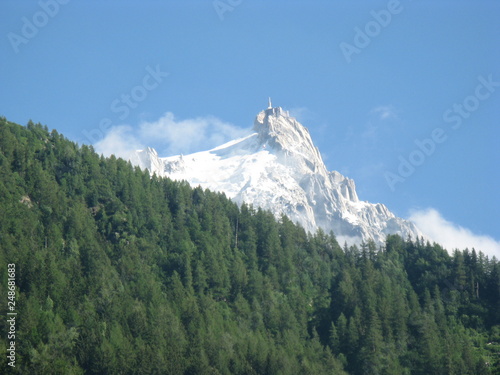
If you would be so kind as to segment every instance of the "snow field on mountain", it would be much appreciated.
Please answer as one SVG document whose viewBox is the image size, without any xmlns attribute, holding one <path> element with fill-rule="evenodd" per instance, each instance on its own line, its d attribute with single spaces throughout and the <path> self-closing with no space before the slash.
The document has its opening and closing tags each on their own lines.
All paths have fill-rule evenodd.
<svg viewBox="0 0 500 375">
<path fill-rule="evenodd" d="M 160 158 L 154 149 L 138 150 L 131 160 L 143 168 L 147 168 L 152 173 L 178 180 L 186 180 L 192 185 L 215 191 L 224 192 L 229 198 L 238 203 L 245 202 L 271 211 L 278 219 L 283 213 L 307 230 L 312 232 L 320 228 L 326 231 L 332 230 L 340 242 L 346 241 L 350 244 L 358 244 L 371 238 L 378 244 L 382 245 L 387 234 L 399 234 L 404 237 L 410 235 L 414 238 L 423 236 L 413 223 L 396 217 L 382 203 L 375 204 L 359 201 L 356 191 L 354 181 L 335 171 L 329 172 L 324 164 L 319 151 L 314 145 L 307 129 L 285 111 L 278 107 L 266 109 L 257 115 L 254 124 L 254 133 L 242 138 L 231 141 L 210 150 L 191 154 Z"/>
</svg>

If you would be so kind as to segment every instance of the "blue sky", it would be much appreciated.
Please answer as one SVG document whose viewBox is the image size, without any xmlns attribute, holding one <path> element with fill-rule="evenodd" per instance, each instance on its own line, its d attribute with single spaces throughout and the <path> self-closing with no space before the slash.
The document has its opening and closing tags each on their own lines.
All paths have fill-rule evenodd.
<svg viewBox="0 0 500 375">
<path fill-rule="evenodd" d="M 255 115 L 267 106 L 267 96 L 273 97 L 273 104 L 291 111 L 309 130 L 329 169 L 337 170 L 356 181 L 360 199 L 384 203 L 400 217 L 412 217 L 451 249 L 455 240 L 487 249 L 488 254 L 500 254 L 499 198 L 500 80 L 500 2 L 491 0 L 461 1 L 390 0 L 386 1 L 258 1 L 254 0 L 112 1 L 47 0 L 24 2 L 3 0 L 0 7 L 0 114 L 23 125 L 30 119 L 47 125 L 79 143 L 93 143 L 105 152 L 119 152 L 135 146 L 154 146 L 162 156 L 206 149 L 250 130 Z M 153 129 L 163 131 L 155 136 Z"/>
</svg>

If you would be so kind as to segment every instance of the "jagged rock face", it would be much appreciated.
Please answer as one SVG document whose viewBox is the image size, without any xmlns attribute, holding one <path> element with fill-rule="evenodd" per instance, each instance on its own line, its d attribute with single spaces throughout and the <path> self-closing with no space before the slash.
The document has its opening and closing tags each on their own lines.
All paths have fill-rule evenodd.
<svg viewBox="0 0 500 375">
<path fill-rule="evenodd" d="M 279 218 L 283 213 L 309 231 L 314 231 L 321 228 L 327 231 L 333 230 L 340 243 L 357 244 L 370 238 L 382 245 L 387 234 L 399 234 L 406 238 L 409 234 L 414 238 L 422 235 L 413 223 L 398 218 L 382 204 L 373 204 L 359 200 L 356 191 L 354 181 L 335 171 L 329 172 L 324 164 L 318 149 L 314 145 L 307 129 L 278 106 L 264 110 L 257 115 L 254 124 L 254 133 L 244 138 L 232 141 L 211 150 L 192 154 L 160 158 L 154 149 L 149 148 L 135 153 L 131 158 L 132 162 L 160 176 L 167 176 L 173 179 L 188 181 L 192 185 L 216 191 L 224 192 L 229 198 L 238 203 L 245 202 L 271 211 Z"/>
</svg>

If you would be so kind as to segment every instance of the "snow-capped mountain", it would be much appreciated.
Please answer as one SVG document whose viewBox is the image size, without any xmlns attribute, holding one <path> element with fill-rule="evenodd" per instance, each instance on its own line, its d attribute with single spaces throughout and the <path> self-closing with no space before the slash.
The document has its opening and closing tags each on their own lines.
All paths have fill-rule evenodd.
<svg viewBox="0 0 500 375">
<path fill-rule="evenodd" d="M 387 234 L 400 234 L 405 238 L 410 234 L 413 238 L 423 236 L 413 223 L 397 217 L 382 204 L 374 204 L 359 200 L 356 191 L 354 181 L 335 171 L 328 172 L 318 150 L 314 145 L 307 129 L 280 107 L 272 107 L 269 101 L 269 107 L 258 114 L 254 122 L 253 133 L 243 138 L 234 140 L 208 151 L 199 152 L 192 154 L 160 158 L 153 148 L 138 151 L 130 158 L 132 162 L 160 176 L 167 176 L 173 179 L 188 181 L 191 185 L 225 193 L 229 198 L 238 203 L 245 202 L 271 211 L 279 218 L 283 213 L 310 232 L 322 227 L 327 232 L 332 230 L 341 244 L 345 241 L 350 244 L 366 241 L 371 237 L 377 244 L 382 244 Z"/>
</svg>

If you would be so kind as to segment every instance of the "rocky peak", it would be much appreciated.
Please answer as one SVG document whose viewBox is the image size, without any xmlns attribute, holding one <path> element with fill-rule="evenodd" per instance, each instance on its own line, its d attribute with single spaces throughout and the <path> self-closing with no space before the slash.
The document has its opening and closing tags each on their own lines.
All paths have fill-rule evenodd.
<svg viewBox="0 0 500 375">
<path fill-rule="evenodd" d="M 256 116 L 253 129 L 258 135 L 260 143 L 264 146 L 276 151 L 281 152 L 286 156 L 293 159 L 297 162 L 301 161 L 308 165 L 314 172 L 320 169 L 326 173 L 322 159 L 318 149 L 314 145 L 308 130 L 286 111 L 279 107 L 271 107 L 262 111 Z"/>
</svg>

